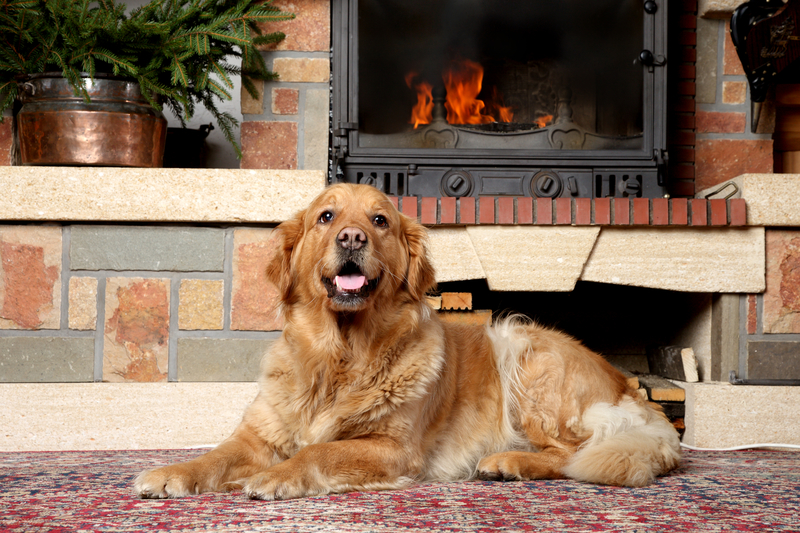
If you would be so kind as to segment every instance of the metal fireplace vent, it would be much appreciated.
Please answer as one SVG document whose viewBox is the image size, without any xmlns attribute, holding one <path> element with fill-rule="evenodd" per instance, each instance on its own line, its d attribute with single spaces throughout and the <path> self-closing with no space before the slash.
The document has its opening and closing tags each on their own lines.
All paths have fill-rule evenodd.
<svg viewBox="0 0 800 533">
<path fill-rule="evenodd" d="M 370 183 L 389 194 L 419 196 L 648 197 L 665 196 L 666 124 L 666 1 L 622 2 L 615 0 L 562 0 L 555 2 L 464 0 L 333 0 L 333 146 L 331 182 Z"/>
</svg>

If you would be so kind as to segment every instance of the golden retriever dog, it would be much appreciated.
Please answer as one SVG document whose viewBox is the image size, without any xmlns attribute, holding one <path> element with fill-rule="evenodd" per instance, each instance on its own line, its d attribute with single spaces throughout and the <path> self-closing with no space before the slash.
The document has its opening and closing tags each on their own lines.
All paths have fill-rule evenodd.
<svg viewBox="0 0 800 533">
<path fill-rule="evenodd" d="M 599 484 L 643 486 L 680 464 L 679 435 L 658 407 L 645 401 L 608 362 L 568 336 L 518 318 L 504 319 L 490 328 L 444 324 L 425 300 L 436 281 L 426 251 L 426 229 L 398 212 L 386 196 L 371 186 L 339 184 L 328 188 L 306 209 L 276 229 L 277 253 L 266 267 L 267 277 L 279 288 L 286 327 L 263 361 L 259 392 L 231 437 L 194 460 L 142 472 L 133 484 L 142 498 L 169 498 L 211 491 L 242 489 L 249 498 L 272 500 L 350 491 L 403 488 L 420 481 L 572 479 Z"/>
</svg>

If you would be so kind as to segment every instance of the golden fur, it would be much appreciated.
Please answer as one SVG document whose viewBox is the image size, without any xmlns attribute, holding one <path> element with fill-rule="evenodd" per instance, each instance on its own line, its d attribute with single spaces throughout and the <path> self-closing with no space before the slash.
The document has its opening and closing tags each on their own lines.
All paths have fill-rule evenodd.
<svg viewBox="0 0 800 533">
<path fill-rule="evenodd" d="M 268 278 L 279 288 L 286 325 L 283 334 L 263 361 L 260 391 L 232 436 L 208 453 L 190 461 L 143 472 L 134 482 L 140 497 L 160 498 L 241 488 L 249 498 L 281 499 L 344 491 L 400 488 L 421 480 L 460 480 L 472 478 L 514 480 L 569 478 L 596 483 L 643 486 L 679 465 L 680 449 L 677 433 L 658 408 L 642 399 L 605 360 L 566 335 L 513 317 L 488 328 L 444 324 L 426 304 L 425 293 L 434 286 L 434 272 L 426 254 L 424 227 L 397 212 L 387 197 L 369 186 L 335 185 L 325 190 L 308 208 L 277 228 L 277 253 L 267 268 Z"/>
</svg>

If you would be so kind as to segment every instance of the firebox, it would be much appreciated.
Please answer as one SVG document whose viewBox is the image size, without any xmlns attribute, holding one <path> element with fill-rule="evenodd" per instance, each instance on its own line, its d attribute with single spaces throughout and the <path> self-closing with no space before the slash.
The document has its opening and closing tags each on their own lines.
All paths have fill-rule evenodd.
<svg viewBox="0 0 800 533">
<path fill-rule="evenodd" d="M 657 197 L 665 196 L 667 2 L 663 0 L 434 0 L 333 0 L 332 181 L 372 184 L 389 194 L 414 196 Z"/>
</svg>

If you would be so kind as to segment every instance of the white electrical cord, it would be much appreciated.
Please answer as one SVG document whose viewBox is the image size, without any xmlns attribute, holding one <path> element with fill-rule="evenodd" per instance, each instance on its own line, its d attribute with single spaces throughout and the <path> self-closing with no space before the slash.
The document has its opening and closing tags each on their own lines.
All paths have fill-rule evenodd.
<svg viewBox="0 0 800 533">
<path fill-rule="evenodd" d="M 800 445 L 776 443 L 762 443 L 737 446 L 725 448 L 705 448 L 697 447 L 681 443 L 681 447 L 693 451 L 736 451 L 752 449 L 769 448 L 787 448 L 800 450 Z"/>
</svg>

